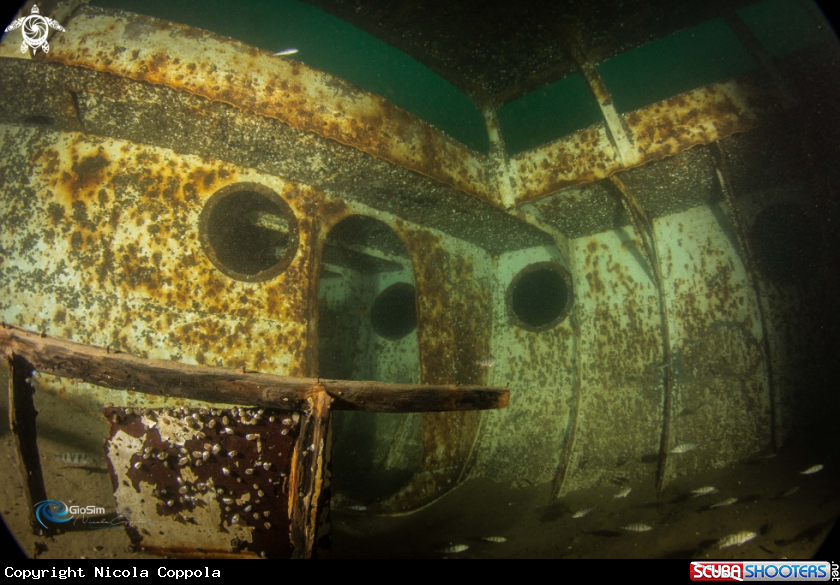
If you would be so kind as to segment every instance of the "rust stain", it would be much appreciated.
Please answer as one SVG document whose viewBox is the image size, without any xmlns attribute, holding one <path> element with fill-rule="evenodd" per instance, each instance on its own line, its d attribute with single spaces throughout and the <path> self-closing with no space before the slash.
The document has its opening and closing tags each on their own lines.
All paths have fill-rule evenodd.
<svg viewBox="0 0 840 585">
<path fill-rule="evenodd" d="M 483 373 L 475 363 L 489 353 L 492 313 L 490 292 L 475 276 L 471 262 L 456 251 L 448 250 L 443 239 L 429 232 L 409 227 L 399 221 L 394 227 L 408 249 L 413 264 L 418 303 L 418 338 L 421 360 L 421 384 L 479 384 Z M 422 462 L 407 485 L 380 506 L 381 510 L 398 512 L 421 507 L 454 488 L 473 462 L 471 453 L 479 428 L 481 412 L 456 412 L 452 413 L 426 413 L 422 414 L 423 434 L 423 453 Z"/>
<path fill-rule="evenodd" d="M 617 154 L 607 138 L 604 123 L 596 125 L 546 145 L 521 154 L 511 160 L 521 181 L 516 197 L 516 204 L 522 204 L 540 198 L 573 185 L 594 182 L 606 177 L 622 168 Z"/>
<path fill-rule="evenodd" d="M 731 82 L 722 84 L 714 84 L 681 94 L 633 112 L 623 117 L 630 139 L 635 148 L 634 152 L 625 154 L 625 161 L 623 165 L 609 140 L 603 124 L 598 124 L 546 145 L 520 154 L 511 160 L 516 169 L 519 180 L 515 204 L 520 205 L 552 194 L 567 187 L 594 182 L 610 176 L 617 172 L 675 155 L 695 146 L 715 142 L 735 133 L 748 131 L 758 124 L 757 114 L 750 106 L 754 92 L 748 85 Z"/>
<path fill-rule="evenodd" d="M 734 133 L 747 131 L 755 126 L 756 120 L 749 111 L 736 104 L 725 85 L 711 85 L 700 89 L 678 95 L 629 114 L 625 120 L 640 156 L 637 164 L 641 164 L 676 154 L 696 145 L 718 141 Z"/>
<path fill-rule="evenodd" d="M 111 452 L 110 466 L 115 492 L 123 497 L 117 506 L 129 510 L 131 524 L 128 531 L 133 543 L 149 552 L 204 557 L 261 555 L 270 558 L 290 558 L 293 551 L 288 530 L 289 523 L 287 482 L 298 432 L 297 422 L 293 424 L 288 411 L 257 411 L 210 409 L 159 410 L 109 407 L 102 412 L 111 425 L 110 441 L 121 432 L 142 441 L 142 449 L 132 453 Z M 252 541 L 231 542 L 228 549 L 201 548 L 197 550 L 177 545 L 179 528 L 198 506 L 219 510 L 218 531 L 226 532 L 225 525 L 249 526 Z M 154 516 L 147 518 L 151 505 L 140 510 L 119 486 L 122 480 L 123 487 L 132 489 L 138 498 L 154 498 Z M 181 443 L 172 443 L 173 436 L 163 439 L 157 423 L 172 429 L 176 423 L 188 438 Z M 144 520 L 157 522 L 155 532 L 143 531 Z M 205 526 L 208 534 L 217 526 Z M 247 438 L 259 435 L 259 441 Z"/>
<path fill-rule="evenodd" d="M 106 337 L 111 346 L 129 348 L 142 357 L 166 347 L 167 358 L 254 369 L 299 376 L 306 374 L 306 336 L 312 263 L 308 255 L 298 253 L 285 272 L 263 283 L 245 283 L 226 276 L 213 267 L 198 240 L 198 215 L 211 195 L 222 187 L 241 182 L 241 171 L 230 164 L 177 155 L 161 149 L 76 134 L 42 136 L 26 156 L 31 184 L 40 190 L 32 212 L 43 218 L 42 233 L 34 224 L 26 228 L 37 239 L 47 238 L 45 249 L 67 250 L 48 272 L 38 277 L 46 287 L 64 272 L 78 274 L 86 289 L 72 292 L 61 287 L 57 301 L 63 310 L 55 313 L 48 328 L 85 343 L 94 329 Z M 315 213 L 323 196 L 310 188 L 280 181 L 274 191 L 289 205 L 298 219 L 299 249 L 308 250 Z M 99 307 L 93 328 L 84 323 L 83 309 L 96 299 Z"/>
<path fill-rule="evenodd" d="M 471 150 L 442 132 L 377 95 L 369 93 L 344 80 L 209 32 L 137 14 L 109 15 L 88 7 L 80 7 L 66 32 L 42 58 L 54 62 L 97 70 L 151 83 L 164 85 L 280 120 L 290 125 L 348 145 L 385 160 L 420 173 L 485 201 L 494 202 L 495 195 L 492 181 L 487 174 L 484 156 Z"/>
</svg>

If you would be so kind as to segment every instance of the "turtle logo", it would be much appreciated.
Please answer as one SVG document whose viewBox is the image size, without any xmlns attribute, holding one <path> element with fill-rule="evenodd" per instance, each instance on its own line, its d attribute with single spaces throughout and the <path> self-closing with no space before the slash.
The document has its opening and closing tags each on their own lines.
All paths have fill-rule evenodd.
<svg viewBox="0 0 840 585">
<path fill-rule="evenodd" d="M 26 53 L 27 47 L 31 47 L 34 55 L 40 47 L 45 53 L 49 53 L 49 47 L 47 39 L 50 27 L 59 31 L 66 31 L 56 20 L 40 15 L 37 5 L 33 5 L 30 16 L 23 17 L 16 20 L 6 27 L 5 32 L 9 32 L 22 26 L 23 41 L 21 45 L 21 52 Z"/>
</svg>

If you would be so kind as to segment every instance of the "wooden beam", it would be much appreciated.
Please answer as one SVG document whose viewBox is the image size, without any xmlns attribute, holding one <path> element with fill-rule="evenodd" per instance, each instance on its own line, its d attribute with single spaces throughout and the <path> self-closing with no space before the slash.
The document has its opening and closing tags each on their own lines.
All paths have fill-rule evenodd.
<svg viewBox="0 0 840 585">
<path fill-rule="evenodd" d="M 434 412 L 506 408 L 509 401 L 509 390 L 502 388 L 447 385 L 429 386 L 360 381 L 330 380 L 286 377 L 228 368 L 192 365 L 163 360 L 152 360 L 30 332 L 4 323 L 0 331 L 0 353 L 21 355 L 40 373 L 66 377 L 109 388 L 135 391 L 152 395 L 175 397 L 218 403 L 302 411 L 309 408 L 308 398 L 325 391 L 333 400 L 331 409 L 381 412 Z"/>
<path fill-rule="evenodd" d="M 300 431 L 292 461 L 292 471 L 290 477 L 289 513 L 292 543 L 295 549 L 294 558 L 309 558 L 326 556 L 327 552 L 318 547 L 319 536 L 329 532 L 329 479 L 326 473 L 330 454 L 329 434 L 330 430 L 330 408 L 332 400 L 323 389 L 315 395 L 309 398 L 309 407 L 302 417 Z"/>
<path fill-rule="evenodd" d="M 42 534 L 42 528 L 35 515 L 35 505 L 47 499 L 36 438 L 36 420 L 37 412 L 34 405 L 34 390 L 29 382 L 33 369 L 32 364 L 19 355 L 9 354 L 8 361 L 10 369 L 9 382 L 9 420 L 18 458 L 18 467 L 25 490 L 26 502 L 30 525 L 34 534 Z"/>
</svg>

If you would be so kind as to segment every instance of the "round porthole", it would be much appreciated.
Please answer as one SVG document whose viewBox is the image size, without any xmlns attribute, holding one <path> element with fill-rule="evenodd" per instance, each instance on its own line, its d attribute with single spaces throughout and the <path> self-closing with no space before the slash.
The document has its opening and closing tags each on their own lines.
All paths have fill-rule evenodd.
<svg viewBox="0 0 840 585">
<path fill-rule="evenodd" d="M 516 275 L 507 289 L 506 298 L 507 306 L 514 324 L 527 330 L 536 332 L 546 330 L 554 326 L 567 316 L 571 307 L 573 298 L 571 277 L 563 267 L 553 262 L 543 262 L 530 265 L 522 270 Z"/>
<path fill-rule="evenodd" d="M 755 220 L 752 233 L 756 251 L 762 269 L 771 280 L 780 283 L 805 282 L 813 276 L 815 267 L 821 258 L 822 250 L 818 227 L 799 205 L 787 203 L 770 207 L 759 213 Z"/>
<path fill-rule="evenodd" d="M 371 321 L 373 330 L 379 335 L 389 340 L 398 340 L 412 332 L 416 327 L 417 323 L 416 302 L 416 294 L 414 285 L 406 283 L 397 283 L 387 288 L 378 295 L 373 304 L 371 312 Z"/>
<path fill-rule="evenodd" d="M 220 189 L 209 199 L 200 216 L 199 234 L 203 248 L 211 261 L 221 272 L 237 280 L 255 282 L 271 279 L 286 269 L 293 259 L 299 244 L 299 237 L 296 217 L 287 202 L 269 188 L 255 183 L 238 183 Z"/>
</svg>

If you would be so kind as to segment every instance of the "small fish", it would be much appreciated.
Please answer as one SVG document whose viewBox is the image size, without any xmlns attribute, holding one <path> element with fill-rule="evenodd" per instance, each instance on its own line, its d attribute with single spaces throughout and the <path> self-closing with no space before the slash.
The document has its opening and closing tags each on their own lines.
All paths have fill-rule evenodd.
<svg viewBox="0 0 840 585">
<path fill-rule="evenodd" d="M 632 488 L 631 487 L 627 487 L 613 497 L 615 498 L 613 499 L 626 498 L 632 490 Z"/>
<path fill-rule="evenodd" d="M 366 506 L 362 505 L 352 505 L 347 507 L 348 510 L 355 511 L 365 511 L 367 510 Z"/>
<path fill-rule="evenodd" d="M 503 543 L 507 541 L 508 540 L 504 537 L 500 536 L 490 536 L 486 537 L 482 537 L 481 540 L 488 542 L 497 543 Z"/>
<path fill-rule="evenodd" d="M 717 488 L 710 486 L 705 486 L 691 491 L 694 497 L 699 497 L 709 495 L 718 492 Z"/>
<path fill-rule="evenodd" d="M 643 532 L 652 530 L 651 526 L 641 523 L 635 523 L 622 527 L 623 531 L 624 530 L 635 532 Z"/>
<path fill-rule="evenodd" d="M 676 454 L 685 453 L 694 449 L 698 447 L 698 444 L 690 443 L 680 443 L 673 448 L 670 453 Z"/>
<path fill-rule="evenodd" d="M 710 506 L 710 508 L 715 508 L 728 506 L 733 504 L 737 502 L 739 500 L 736 498 L 732 497 L 717 503 Z"/>
<path fill-rule="evenodd" d="M 98 469 L 104 467 L 101 462 L 96 460 L 90 455 L 86 453 L 64 453 L 53 455 L 53 458 L 68 467 L 83 468 L 89 468 Z"/>
<path fill-rule="evenodd" d="M 289 48 L 284 50 L 277 52 L 272 55 L 277 56 L 286 56 L 296 54 L 299 50 L 295 48 Z"/>
<path fill-rule="evenodd" d="M 791 496 L 799 490 L 799 486 L 795 486 L 782 493 L 779 497 L 779 498 L 783 498 Z"/>
<path fill-rule="evenodd" d="M 814 465 L 803 471 L 799 473 L 803 475 L 808 475 L 816 473 L 824 469 L 824 465 L 820 464 L 816 464 L 818 465 Z"/>
<path fill-rule="evenodd" d="M 460 544 L 454 544 L 440 550 L 439 552 L 446 554 L 450 554 L 459 553 L 465 551 L 470 547 L 468 545 Z"/>
<path fill-rule="evenodd" d="M 496 358 L 492 354 L 488 354 L 487 356 L 475 362 L 480 368 L 486 368 L 488 369 L 493 367 L 496 363 Z"/>
<path fill-rule="evenodd" d="M 735 545 L 739 546 L 753 539 L 758 535 L 753 532 L 743 531 L 738 533 L 726 536 L 718 541 L 717 544 L 720 549 Z"/>
<path fill-rule="evenodd" d="M 581 518 L 585 516 L 591 512 L 593 509 L 594 511 L 594 506 L 578 510 L 572 516 L 573 519 Z"/>
</svg>

